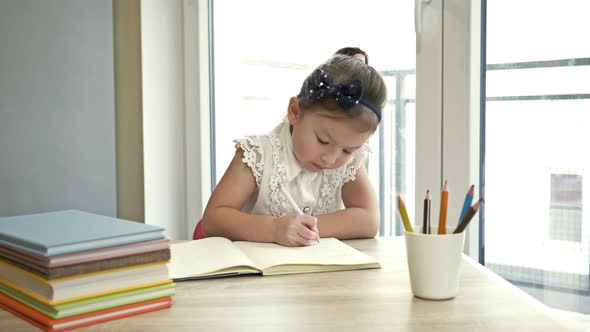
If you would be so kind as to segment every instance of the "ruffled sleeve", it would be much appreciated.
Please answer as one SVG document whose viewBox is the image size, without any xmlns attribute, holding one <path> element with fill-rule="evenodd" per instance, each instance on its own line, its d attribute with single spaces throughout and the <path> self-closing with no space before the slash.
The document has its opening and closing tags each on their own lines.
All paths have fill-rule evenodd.
<svg viewBox="0 0 590 332">
<path fill-rule="evenodd" d="M 350 181 L 354 181 L 356 178 L 356 173 L 359 168 L 364 164 L 367 158 L 371 151 L 369 146 L 366 142 L 362 147 L 355 151 L 351 159 L 344 167 L 344 173 L 342 179 L 342 185 Z"/>
<path fill-rule="evenodd" d="M 235 147 L 242 150 L 244 156 L 242 160 L 251 170 L 256 182 L 257 187 L 260 187 L 264 165 L 264 158 L 263 151 L 259 137 L 255 136 L 246 136 L 246 137 L 239 139 L 234 140 Z"/>
</svg>

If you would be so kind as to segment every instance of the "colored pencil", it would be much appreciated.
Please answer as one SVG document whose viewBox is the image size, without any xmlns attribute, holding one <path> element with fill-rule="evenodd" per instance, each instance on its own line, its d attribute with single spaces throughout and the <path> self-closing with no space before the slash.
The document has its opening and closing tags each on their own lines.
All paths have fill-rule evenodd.
<svg viewBox="0 0 590 332">
<path fill-rule="evenodd" d="M 438 234 L 446 234 L 446 220 L 447 216 L 448 198 L 449 193 L 448 192 L 448 182 L 446 179 L 441 193 L 441 202 L 440 206 L 439 217 Z"/>
<path fill-rule="evenodd" d="M 431 232 L 430 215 L 431 203 L 431 199 L 430 195 L 429 190 L 427 190 L 425 199 L 424 200 L 423 221 L 423 225 L 422 230 L 424 234 L 430 234 Z"/>
<path fill-rule="evenodd" d="M 463 232 L 468 225 L 470 221 L 476 213 L 478 210 L 480 206 L 484 201 L 484 199 L 480 198 L 476 203 L 472 205 L 458 226 L 453 233 L 455 234 Z"/>
<path fill-rule="evenodd" d="M 460 216 L 458 221 L 458 225 L 461 222 L 471 206 L 474 195 L 474 185 L 471 185 L 467 193 L 465 198 Z"/>
<path fill-rule="evenodd" d="M 409 219 L 405 204 L 401 195 L 402 194 L 398 194 L 397 197 L 398 208 L 404 227 L 407 232 L 413 232 L 413 229 L 409 220 Z"/>
</svg>

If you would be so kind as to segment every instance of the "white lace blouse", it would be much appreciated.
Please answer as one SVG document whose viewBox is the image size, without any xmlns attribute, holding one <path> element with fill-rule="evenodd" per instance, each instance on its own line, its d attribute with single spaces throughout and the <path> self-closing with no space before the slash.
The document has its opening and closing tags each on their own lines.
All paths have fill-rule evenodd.
<svg viewBox="0 0 590 332">
<path fill-rule="evenodd" d="M 247 213 L 263 215 L 281 216 L 296 213 L 295 209 L 280 189 L 279 182 L 283 185 L 298 206 L 304 213 L 312 215 L 320 215 L 333 212 L 344 208 L 342 200 L 342 186 L 349 181 L 354 181 L 358 168 L 362 166 L 369 152 L 369 147 L 367 143 L 354 152 L 349 162 L 337 169 L 329 169 L 318 172 L 309 172 L 303 169 L 294 155 L 288 121 L 284 121 L 266 135 L 250 136 L 235 140 L 236 148 L 241 148 L 244 153 L 243 162 L 249 166 L 256 181 L 257 189 L 242 210 Z"/>
</svg>

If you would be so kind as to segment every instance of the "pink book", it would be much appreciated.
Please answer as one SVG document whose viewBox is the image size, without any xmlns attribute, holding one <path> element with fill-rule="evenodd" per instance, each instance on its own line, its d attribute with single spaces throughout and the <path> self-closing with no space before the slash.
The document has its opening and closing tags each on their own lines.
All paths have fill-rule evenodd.
<svg viewBox="0 0 590 332">
<path fill-rule="evenodd" d="M 70 265 L 130 255 L 165 249 L 169 247 L 169 239 L 160 239 L 123 245 L 90 250 L 73 253 L 59 255 L 48 257 L 31 253 L 14 250 L 4 246 L 0 245 L 0 257 L 11 258 L 14 260 L 25 261 L 50 268 L 54 267 Z"/>
<path fill-rule="evenodd" d="M 131 244 L 56 256 L 50 258 L 42 257 L 37 257 L 0 246 L 0 258 L 17 266 L 40 276 L 47 280 L 112 269 L 133 265 L 152 263 L 166 261 L 170 259 L 169 241 L 166 239 L 156 240 Z"/>
</svg>

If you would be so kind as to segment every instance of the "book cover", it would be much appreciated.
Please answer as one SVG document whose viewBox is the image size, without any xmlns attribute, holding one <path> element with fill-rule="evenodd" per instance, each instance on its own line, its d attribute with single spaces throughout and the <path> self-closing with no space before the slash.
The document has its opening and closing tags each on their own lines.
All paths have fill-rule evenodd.
<svg viewBox="0 0 590 332">
<path fill-rule="evenodd" d="M 132 266 L 110 270 L 90 273 L 76 276 L 61 278 L 49 281 L 34 274 L 4 261 L 0 261 L 0 283 L 50 305 L 54 305 L 87 298 L 110 294 L 117 292 L 159 284 L 169 281 L 167 264 L 163 262 Z"/>
<path fill-rule="evenodd" d="M 53 306 L 48 305 L 37 300 L 25 294 L 0 284 L 0 292 L 9 297 L 17 301 L 54 319 L 58 319 L 111 308 L 154 299 L 173 296 L 175 292 L 175 283 L 168 282 L 164 284 L 127 291 L 75 301 L 65 303 Z"/>
<path fill-rule="evenodd" d="M 37 311 L 30 308 L 15 300 L 0 293 L 0 307 L 25 320 L 44 331 L 55 332 L 64 331 L 121 318 L 171 307 L 172 303 L 171 297 L 166 297 L 127 305 L 89 313 L 60 319 L 53 319 Z"/>
<path fill-rule="evenodd" d="M 163 238 L 163 228 L 136 222 L 75 210 L 53 212 L 0 218 L 0 245 L 12 248 L 16 250 L 33 253 L 44 256 L 49 256 L 79 251 L 138 242 Z"/>
<path fill-rule="evenodd" d="M 375 268 L 380 268 L 379 261 L 357 250 L 334 238 L 322 238 L 319 244 L 310 246 L 298 247 L 287 247 L 272 243 L 263 243 L 238 241 L 234 242 L 224 238 L 216 237 L 171 244 L 171 259 L 169 264 L 170 278 L 176 281 L 247 274 L 254 274 L 271 275 L 336 271 Z"/>
<path fill-rule="evenodd" d="M 82 274 L 119 268 L 134 265 L 138 265 L 156 262 L 168 261 L 170 258 L 170 250 L 167 248 L 162 250 L 143 253 L 88 262 L 63 266 L 53 267 L 49 268 L 29 261 L 15 259 L 11 257 L 4 257 L 4 260 L 23 269 L 36 274 L 48 280 L 49 280 Z"/>
</svg>

